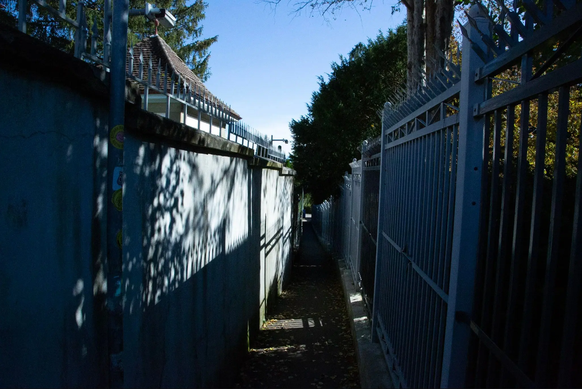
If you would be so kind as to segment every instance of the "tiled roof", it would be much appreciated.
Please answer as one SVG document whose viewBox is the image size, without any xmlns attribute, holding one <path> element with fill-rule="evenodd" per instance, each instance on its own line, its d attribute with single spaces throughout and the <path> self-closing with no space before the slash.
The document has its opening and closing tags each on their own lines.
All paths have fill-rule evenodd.
<svg viewBox="0 0 582 389">
<path fill-rule="evenodd" d="M 169 75 L 173 72 L 181 77 L 187 84 L 191 85 L 192 91 L 200 96 L 204 96 L 218 106 L 222 106 L 225 111 L 230 112 L 231 116 L 237 119 L 241 119 L 240 115 L 231 109 L 208 90 L 201 81 L 163 39 L 157 35 L 153 35 L 144 39 L 136 44 L 133 48 L 133 65 L 132 74 L 138 77 L 140 70 L 140 55 L 143 59 L 143 79 L 148 80 L 148 70 L 150 58 L 152 65 L 152 83 L 155 84 L 159 65 L 162 74 L 165 72 L 166 64 Z M 130 54 L 128 51 L 127 58 L 127 66 L 130 67 Z"/>
</svg>

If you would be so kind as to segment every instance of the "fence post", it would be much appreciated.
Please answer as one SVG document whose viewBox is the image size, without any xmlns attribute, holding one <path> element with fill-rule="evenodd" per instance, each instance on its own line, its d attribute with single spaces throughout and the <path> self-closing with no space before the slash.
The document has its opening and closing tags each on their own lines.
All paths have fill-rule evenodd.
<svg viewBox="0 0 582 389">
<path fill-rule="evenodd" d="M 458 158 L 458 165 L 451 268 L 441 381 L 441 387 L 464 387 L 467 362 L 467 355 L 470 336 L 470 316 L 472 311 L 475 271 L 478 253 L 481 200 L 481 181 L 482 177 L 484 136 L 483 131 L 485 121 L 483 117 L 474 117 L 472 108 L 486 98 L 486 83 L 476 84 L 473 79 L 476 71 L 485 63 L 479 55 L 488 52 L 476 28 L 483 34 L 489 34 L 490 25 L 484 10 L 473 4 L 469 12 L 469 17 L 475 21 L 475 27 L 468 22 L 465 26 L 467 33 L 463 40 L 462 49 L 462 64 L 460 98 Z M 474 50 L 475 45 L 483 51 L 479 54 Z"/>
<path fill-rule="evenodd" d="M 19 0 L 19 5 L 18 3 L 19 9 L 18 28 L 21 32 L 26 33 L 27 31 L 27 20 L 26 20 L 28 0 Z"/>
<path fill-rule="evenodd" d="M 85 51 L 85 39 L 86 19 L 84 9 L 84 1 L 82 0 L 77 3 L 77 10 L 76 19 L 78 26 L 75 34 L 74 43 L 74 56 L 80 59 Z"/>
<path fill-rule="evenodd" d="M 378 295 L 377 291 L 381 276 L 379 269 L 379 265 L 382 259 L 383 238 L 382 234 L 383 228 L 383 223 L 385 208 L 383 204 L 385 193 L 384 194 L 383 179 L 384 175 L 383 173 L 386 160 L 384 157 L 385 151 L 385 128 L 384 123 L 386 119 L 386 116 L 391 107 L 391 103 L 385 102 L 382 117 L 382 121 L 380 157 L 379 191 L 378 206 L 377 236 L 376 237 L 377 247 L 376 252 L 374 288 L 372 310 L 373 310 L 372 315 L 371 335 L 372 341 L 378 343 L 379 341 L 377 332 L 378 318 Z"/>
<path fill-rule="evenodd" d="M 107 174 L 109 206 L 107 208 L 107 244 L 109 331 L 110 376 L 110 387 L 119 387 L 123 386 L 123 367 L 121 360 L 123 349 L 123 326 L 122 307 L 122 248 L 123 244 L 122 235 L 122 208 L 112 205 L 120 203 L 114 199 L 122 199 L 123 182 L 123 155 L 125 108 L 126 65 L 129 0 L 114 1 L 112 19 L 112 42 L 110 88 L 109 136 L 107 160 Z M 116 189 L 120 183 L 122 188 Z"/>
<path fill-rule="evenodd" d="M 360 272 L 362 260 L 362 245 L 363 223 L 362 221 L 364 213 L 365 182 L 364 175 L 365 160 L 364 152 L 366 149 L 368 142 L 364 141 L 362 144 L 361 149 L 362 150 L 360 160 L 360 197 L 358 207 L 359 207 L 358 234 L 358 246 L 357 253 L 358 263 L 358 267 L 356 270 L 358 284 L 357 282 L 357 286 L 358 290 L 360 290 L 362 283 L 361 279 Z"/>
</svg>

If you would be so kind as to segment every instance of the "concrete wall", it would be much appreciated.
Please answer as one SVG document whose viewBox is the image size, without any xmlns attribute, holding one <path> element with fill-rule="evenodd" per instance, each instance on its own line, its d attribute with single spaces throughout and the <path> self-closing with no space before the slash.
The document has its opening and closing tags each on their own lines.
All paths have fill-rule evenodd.
<svg viewBox="0 0 582 389">
<path fill-rule="evenodd" d="M 248 346 L 248 339 L 259 330 L 269 299 L 280 290 L 291 255 L 292 178 L 280 164 L 254 160 L 251 149 L 159 117 L 128 104 L 126 114 L 126 138 L 124 146 L 125 178 L 123 189 L 123 334 L 124 387 L 202 387 L 231 386 Z M 0 91 L 0 106 L 11 108 L 0 110 L 0 173 L 5 182 L 0 188 L 0 291 L 0 387 L 110 387 L 109 345 L 112 341 L 111 321 L 107 304 L 106 213 L 111 201 L 106 198 L 107 178 L 108 107 L 105 74 L 0 25 L 0 51 L 7 54 L 0 59 Z"/>
<path fill-rule="evenodd" d="M 108 385 L 107 328 L 105 302 L 105 245 L 104 198 L 106 165 L 107 105 L 98 99 L 62 83 L 53 81 L 51 70 L 41 72 L 21 66 L 7 66 L 9 52 L 3 51 L 0 71 L 0 173 L 3 182 L 0 186 L 0 324 L 0 387 L 102 387 Z"/>
<path fill-rule="evenodd" d="M 149 140 L 138 130 L 128 132 L 124 147 L 125 171 L 126 177 L 123 202 L 124 226 L 124 288 L 125 298 L 124 327 L 124 374 L 126 387 L 160 386 L 165 387 L 206 387 L 231 386 L 238 372 L 237 368 L 248 347 L 248 337 L 262 325 L 268 296 L 280 292 L 285 270 L 291 260 L 291 217 L 292 177 L 281 175 L 281 169 L 265 169 L 242 158 L 197 153 L 189 149 L 187 142 L 169 145 L 163 140 Z"/>
<path fill-rule="evenodd" d="M 260 313 L 264 315 L 268 306 L 268 300 L 281 292 L 286 272 L 285 266 L 289 261 L 289 254 L 292 249 L 292 207 L 284 200 L 292 197 L 293 186 L 291 179 L 281 180 L 276 171 L 268 170 L 262 170 L 261 192 L 263 196 L 261 201 L 262 207 L 260 211 L 260 230 L 261 248 L 260 257 L 261 263 Z"/>
</svg>

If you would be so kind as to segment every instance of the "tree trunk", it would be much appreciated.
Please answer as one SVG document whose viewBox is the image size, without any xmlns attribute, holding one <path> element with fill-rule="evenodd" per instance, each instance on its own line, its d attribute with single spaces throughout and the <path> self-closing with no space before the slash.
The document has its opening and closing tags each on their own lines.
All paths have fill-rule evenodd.
<svg viewBox="0 0 582 389">
<path fill-rule="evenodd" d="M 421 84 L 421 70 L 423 66 L 424 49 L 425 33 L 423 16 L 424 8 L 424 0 L 407 0 L 402 2 L 407 8 L 407 52 L 408 56 L 407 61 L 407 91 L 408 95 L 414 93 Z"/>
<path fill-rule="evenodd" d="M 410 0 L 403 0 L 402 3 L 406 6 L 407 12 L 407 92 L 409 95 L 412 89 L 413 79 L 413 74 L 414 54 L 413 35 L 412 31 L 414 27 L 414 3 Z"/>
<path fill-rule="evenodd" d="M 401 2 L 407 7 L 407 23 L 408 27 L 407 38 L 407 48 L 408 58 L 407 69 L 408 73 L 407 84 L 407 91 L 409 95 L 415 92 L 422 83 L 422 74 L 424 69 L 427 75 L 434 74 L 442 69 L 444 62 L 438 52 L 445 53 L 448 48 L 452 27 L 452 22 L 454 14 L 453 0 L 407 0 Z"/>
<path fill-rule="evenodd" d="M 436 7 L 435 0 L 426 0 L 425 12 L 426 28 L 426 73 L 428 77 L 435 72 L 439 70 L 438 66 L 434 61 L 437 57 L 435 47 Z M 443 1 L 437 0 L 439 4 Z"/>
<path fill-rule="evenodd" d="M 453 0 L 438 0 L 438 5 L 435 14 L 435 35 L 434 33 L 435 40 L 434 42 L 436 49 L 445 54 L 448 48 L 452 31 L 452 24 L 454 16 L 454 9 Z M 438 65 L 438 71 L 442 67 L 444 63 L 443 59 L 438 56 L 438 53 L 435 52 L 436 57 L 434 59 Z"/>
</svg>

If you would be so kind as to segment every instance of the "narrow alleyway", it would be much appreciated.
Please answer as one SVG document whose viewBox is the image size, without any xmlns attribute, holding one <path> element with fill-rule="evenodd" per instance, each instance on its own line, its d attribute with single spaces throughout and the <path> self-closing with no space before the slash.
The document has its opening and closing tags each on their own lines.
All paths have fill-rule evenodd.
<svg viewBox="0 0 582 389">
<path fill-rule="evenodd" d="M 276 305 L 268 315 L 268 319 L 251 349 L 248 359 L 242 369 L 237 387 L 246 388 L 359 388 L 358 368 L 341 285 L 338 273 L 334 264 L 324 251 L 318 241 L 309 220 L 304 225 L 304 231 L 298 256 L 294 261 L 290 281 Z"/>
</svg>

